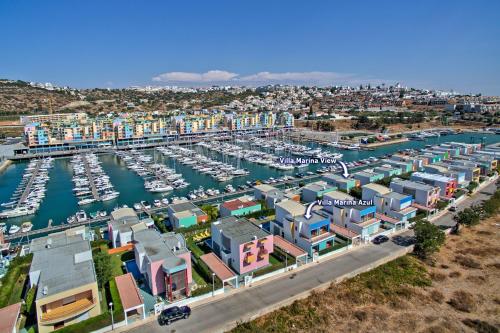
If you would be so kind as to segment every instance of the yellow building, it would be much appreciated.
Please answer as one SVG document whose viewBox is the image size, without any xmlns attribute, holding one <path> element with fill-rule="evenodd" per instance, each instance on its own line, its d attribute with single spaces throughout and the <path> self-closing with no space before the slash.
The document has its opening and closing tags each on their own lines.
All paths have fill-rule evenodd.
<svg viewBox="0 0 500 333">
<path fill-rule="evenodd" d="M 35 301 L 38 329 L 39 333 L 50 332 L 95 316 L 99 315 L 101 312 L 97 282 L 90 243 L 85 236 L 85 227 L 79 227 L 32 240 L 30 246 L 30 252 L 34 254 L 29 274 L 30 286 L 37 288 Z"/>
</svg>

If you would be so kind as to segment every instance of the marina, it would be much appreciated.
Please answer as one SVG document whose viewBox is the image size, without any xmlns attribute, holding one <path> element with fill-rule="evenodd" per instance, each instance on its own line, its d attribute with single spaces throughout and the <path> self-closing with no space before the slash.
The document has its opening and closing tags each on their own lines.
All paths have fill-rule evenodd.
<svg viewBox="0 0 500 333">
<path fill-rule="evenodd" d="M 38 191 L 40 198 L 39 207 L 35 215 L 12 217 L 3 221 L 8 231 L 13 224 L 20 228 L 23 222 L 30 221 L 33 225 L 32 233 L 45 228 L 50 224 L 50 228 L 66 228 L 68 223 L 67 219 L 83 210 L 86 215 L 80 214 L 80 219 L 88 219 L 77 223 L 95 223 L 107 218 L 99 216 L 123 205 L 131 207 L 142 202 L 151 208 L 146 210 L 153 212 L 165 209 L 170 202 L 182 199 L 188 199 L 194 202 L 217 202 L 233 194 L 250 193 L 252 184 L 259 179 L 262 183 L 281 184 L 291 184 L 321 177 L 321 173 L 333 171 L 329 166 L 312 164 L 301 169 L 281 170 L 240 157 L 223 153 L 232 151 L 214 151 L 199 145 L 190 145 L 180 147 L 190 150 L 189 154 L 194 155 L 193 151 L 214 161 L 232 165 L 235 170 L 240 169 L 247 170 L 248 174 L 235 177 L 227 182 L 221 182 L 193 167 L 200 165 L 179 163 L 179 158 L 163 155 L 159 149 L 150 149 L 122 151 L 118 154 L 113 151 L 101 154 L 95 154 L 103 173 L 92 174 L 99 198 L 106 190 L 97 191 L 97 177 L 105 176 L 113 186 L 112 191 L 120 192 L 118 196 L 111 200 L 103 201 L 97 200 L 83 206 L 78 205 L 80 198 L 94 199 L 93 187 L 83 181 L 80 190 L 92 192 L 80 196 L 76 196 L 72 158 L 55 158 L 50 164 L 53 168 L 50 173 L 57 173 L 59 177 L 48 177 L 48 169 L 44 170 L 40 169 L 40 181 L 45 179 L 44 191 L 45 197 Z M 426 145 L 452 141 L 470 143 L 480 143 L 483 139 L 485 144 L 500 143 L 500 136 L 492 134 L 466 133 L 427 138 L 423 141 L 410 141 L 394 146 L 386 146 L 378 148 L 374 151 L 344 151 L 342 159 L 351 168 L 372 166 L 373 161 L 369 157 L 379 157 L 407 149 L 423 149 Z M 30 182 L 24 175 L 33 171 L 40 160 L 12 163 L 0 176 L 0 202 L 7 203 L 20 200 L 10 198 L 17 191 L 21 181 Z M 145 184 L 160 179 L 164 180 L 167 173 L 183 179 L 190 185 L 176 187 L 168 183 L 174 189 L 164 192 L 149 191 Z M 292 155 L 276 145 L 277 151 L 272 147 L 264 147 L 253 144 L 253 140 L 242 140 L 237 138 L 230 145 L 240 147 L 240 153 L 252 150 L 264 152 L 268 150 L 272 157 Z M 300 143 L 287 140 L 287 144 L 299 144 L 312 150 L 320 148 L 322 152 L 339 153 L 336 148 L 315 143 Z M 146 159 L 142 163 L 146 170 L 133 170 L 126 166 L 137 160 L 139 155 Z M 88 170 L 95 168 L 91 162 L 96 160 L 92 157 L 88 163 Z M 87 179 L 87 170 L 84 166 L 81 177 Z M 132 158 L 129 162 L 120 156 L 121 153 Z M 229 184 L 235 192 L 225 191 Z M 18 192 L 18 199 L 23 194 Z M 3 210 L 10 209 L 4 206 Z M 169 149 L 173 146 L 165 146 Z"/>
</svg>

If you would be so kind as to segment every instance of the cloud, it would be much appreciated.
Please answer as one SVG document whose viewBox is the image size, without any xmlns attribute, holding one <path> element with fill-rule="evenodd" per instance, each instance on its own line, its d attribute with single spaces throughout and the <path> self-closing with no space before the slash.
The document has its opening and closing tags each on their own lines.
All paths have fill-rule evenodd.
<svg viewBox="0 0 500 333">
<path fill-rule="evenodd" d="M 329 81 L 341 79 L 352 76 L 351 74 L 344 74 L 333 72 L 323 72 L 315 71 L 313 72 L 285 72 L 281 73 L 263 72 L 241 77 L 240 80 L 243 81 L 253 82 L 272 81 L 309 81 L 314 82 L 325 81 Z"/>
<path fill-rule="evenodd" d="M 244 75 L 221 70 L 211 70 L 204 73 L 184 72 L 169 72 L 157 75 L 151 79 L 156 82 L 161 82 L 185 84 L 197 85 L 211 83 L 223 83 L 241 85 L 274 84 L 295 84 L 318 85 L 328 85 L 341 84 L 354 85 L 370 83 L 375 84 L 383 83 L 389 81 L 379 79 L 360 76 L 356 74 L 322 71 L 300 72 L 259 72 L 254 74 Z"/>
<path fill-rule="evenodd" d="M 195 83 L 208 82 L 222 82 L 229 81 L 233 79 L 239 75 L 237 74 L 226 71 L 216 70 L 211 70 L 204 73 L 182 72 L 170 72 L 161 74 L 151 79 L 156 82 L 191 82 Z"/>
</svg>

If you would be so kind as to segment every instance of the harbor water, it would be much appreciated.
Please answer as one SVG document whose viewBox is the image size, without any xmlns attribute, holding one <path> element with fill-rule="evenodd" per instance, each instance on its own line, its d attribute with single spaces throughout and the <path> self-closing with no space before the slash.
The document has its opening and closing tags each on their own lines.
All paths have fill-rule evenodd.
<svg viewBox="0 0 500 333">
<path fill-rule="evenodd" d="M 113 153 L 99 155 L 99 160 L 104 171 L 109 177 L 116 191 L 121 192 L 115 200 L 94 203 L 79 207 L 77 198 L 73 193 L 74 185 L 72 181 L 73 173 L 70 158 L 56 158 L 53 167 L 49 172 L 46 195 L 35 215 L 1 220 L 9 225 L 13 224 L 20 225 L 24 222 L 29 221 L 33 223 L 35 229 L 47 227 L 49 219 L 52 219 L 52 225 L 57 225 L 65 222 L 67 218 L 83 208 L 87 213 L 103 210 L 110 212 L 114 207 L 126 204 L 130 207 L 135 203 L 145 200 L 151 202 L 155 199 L 160 199 L 164 196 L 168 198 L 186 196 L 188 192 L 197 189 L 201 186 L 205 189 L 212 188 L 222 190 L 228 184 L 235 186 L 244 184 L 248 181 L 280 177 L 287 174 L 292 175 L 298 172 L 313 171 L 322 165 L 310 165 L 308 169 L 282 171 L 262 165 L 243 160 L 238 161 L 235 157 L 225 155 L 200 146 L 185 146 L 215 160 L 222 161 L 248 170 L 250 174 L 242 177 L 238 177 L 226 182 L 219 182 L 210 176 L 199 172 L 168 157 L 153 149 L 143 151 L 143 153 L 152 155 L 157 163 L 163 163 L 177 172 L 182 174 L 183 178 L 191 184 L 186 188 L 178 189 L 162 194 L 148 192 L 144 187 L 144 179 L 127 168 L 122 160 Z M 403 143 L 379 147 L 372 151 L 338 151 L 330 147 L 313 143 L 304 144 L 310 147 L 319 147 L 327 151 L 335 151 L 343 154 L 342 160 L 349 162 L 367 158 L 371 156 L 376 157 L 397 152 L 398 150 L 423 148 L 427 145 L 449 142 L 480 143 L 482 139 L 485 145 L 500 142 L 500 135 L 488 134 L 466 133 L 429 138 L 425 141 L 410 141 Z M 19 162 L 11 164 L 0 176 L 0 202 L 8 202 L 11 196 L 21 181 L 27 162 Z"/>
</svg>

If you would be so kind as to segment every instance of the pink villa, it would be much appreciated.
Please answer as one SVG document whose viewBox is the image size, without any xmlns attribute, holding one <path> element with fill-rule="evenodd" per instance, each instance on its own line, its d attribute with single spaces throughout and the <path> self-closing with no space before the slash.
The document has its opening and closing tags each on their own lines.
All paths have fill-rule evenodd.
<svg viewBox="0 0 500 333">
<path fill-rule="evenodd" d="M 135 231 L 133 235 L 135 256 L 136 263 L 140 271 L 143 275 L 153 295 L 165 295 L 165 298 L 171 301 L 177 300 L 189 296 L 192 281 L 191 254 L 186 245 L 185 239 L 181 234 L 177 234 L 173 232 L 162 234 L 153 229 L 146 229 Z"/>
<path fill-rule="evenodd" d="M 227 265 L 233 269 L 240 275 L 245 275 L 259 269 L 269 265 L 269 256 L 273 251 L 273 236 L 262 229 L 245 218 L 238 218 L 231 216 L 219 220 L 211 224 L 212 246 L 213 250 Z"/>
</svg>

